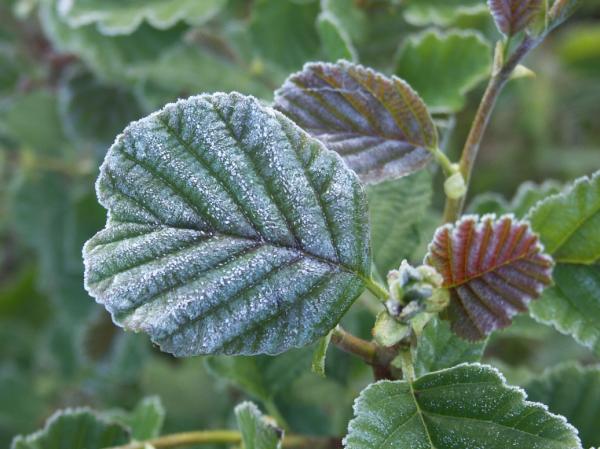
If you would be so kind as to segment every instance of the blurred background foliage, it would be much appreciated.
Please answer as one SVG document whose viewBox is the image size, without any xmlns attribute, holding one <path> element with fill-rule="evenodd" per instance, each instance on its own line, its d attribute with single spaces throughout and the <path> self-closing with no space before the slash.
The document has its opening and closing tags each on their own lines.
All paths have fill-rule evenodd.
<svg viewBox="0 0 600 449">
<path fill-rule="evenodd" d="M 436 65 L 416 73 L 410 70 L 411 49 L 424 28 L 475 30 L 492 43 L 499 37 L 482 0 L 440 2 L 425 0 L 204 0 L 188 11 L 189 2 L 172 0 L 176 14 L 159 18 L 145 14 L 139 2 L 87 0 L 0 0 L 0 369 L 0 446 L 7 447 L 13 434 L 33 432 L 57 408 L 86 405 L 102 409 L 131 408 L 146 396 L 159 395 L 166 410 L 165 432 L 232 425 L 232 406 L 247 396 L 259 402 L 269 413 L 282 415 L 294 431 L 327 435 L 344 435 L 353 399 L 372 377 L 369 368 L 332 348 L 327 359 L 327 379 L 310 372 L 313 347 L 294 351 L 278 357 L 196 358 L 177 360 L 153 348 L 146 337 L 123 332 L 113 326 L 108 315 L 83 290 L 82 244 L 105 224 L 105 212 L 96 202 L 93 185 L 104 153 L 124 126 L 170 101 L 197 93 L 236 90 L 269 101 L 286 76 L 311 60 L 352 59 L 382 71 L 411 77 L 429 103 L 429 93 L 461 76 Z M 556 180 L 547 189 L 600 168 L 600 0 L 583 0 L 581 9 L 525 62 L 537 75 L 512 81 L 501 98 L 485 141 L 472 185 L 471 198 L 482 192 L 495 192 L 510 200 L 523 181 Z M 493 336 L 485 357 L 498 365 L 513 382 L 523 384 L 546 367 L 570 358 L 592 364 L 594 355 L 553 330 L 522 317 L 511 328 Z M 481 75 L 457 85 L 469 94 L 447 99 L 431 98 L 445 131 L 447 152 L 456 159 L 483 89 L 489 65 L 483 58 Z M 406 241 L 404 255 L 418 262 L 437 222 L 442 200 L 437 176 L 431 209 L 419 211 L 426 231 L 400 230 Z M 359 301 L 343 322 L 348 329 L 367 339 L 375 317 L 367 299 Z M 503 199 L 489 194 L 473 202 L 472 211 L 490 211 Z M 390 268 L 389 242 L 378 240 L 383 266 Z M 469 58 L 469 45 L 452 57 Z M 402 198 L 384 208 L 403 207 Z"/>
</svg>

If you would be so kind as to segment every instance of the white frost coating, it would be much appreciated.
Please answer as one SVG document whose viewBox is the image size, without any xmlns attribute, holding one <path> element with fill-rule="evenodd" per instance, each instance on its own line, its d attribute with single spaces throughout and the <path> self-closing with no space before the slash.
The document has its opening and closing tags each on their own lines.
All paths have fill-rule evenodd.
<svg viewBox="0 0 600 449">
<path fill-rule="evenodd" d="M 273 353 L 308 344 L 329 331 L 363 289 L 371 268 L 365 194 L 355 174 L 346 168 L 340 157 L 306 134 L 283 115 L 261 105 L 255 98 L 223 93 L 182 99 L 128 126 L 108 152 L 96 185 L 99 202 L 109 210 L 108 226 L 84 245 L 86 289 L 112 313 L 114 322 L 127 328 L 146 331 L 164 350 L 179 355 L 218 353 L 237 354 Z"/>
<path fill-rule="evenodd" d="M 504 376 L 494 367 L 477 363 L 466 363 L 424 375 L 413 382 L 417 396 L 407 382 L 383 380 L 369 385 L 354 402 L 355 417 L 349 424 L 349 432 L 343 441 L 344 447 L 355 449 L 378 449 L 384 447 L 399 449 L 442 449 L 446 447 L 461 449 L 513 447 L 510 443 L 519 444 L 517 437 L 521 431 L 524 435 L 520 445 L 514 447 L 522 448 L 525 441 L 532 445 L 527 449 L 544 449 L 549 447 L 565 449 L 581 449 L 581 443 L 576 429 L 568 423 L 564 417 L 550 413 L 545 405 L 526 401 L 526 393 L 520 388 L 507 385 Z M 467 414 L 464 427 L 460 427 L 461 412 L 467 411 L 466 406 L 471 412 L 478 410 L 483 416 L 491 414 L 500 421 L 481 419 L 486 426 L 485 433 L 480 426 L 475 434 L 466 424 L 477 418 Z M 474 390 L 469 394 L 463 390 L 469 383 L 464 380 L 464 375 L 475 375 L 474 383 L 481 389 L 483 384 L 481 376 L 488 376 L 490 387 L 497 385 L 504 393 L 491 389 L 487 397 L 481 396 Z M 427 391 L 427 382 L 432 389 L 445 386 L 450 389 L 454 387 L 461 389 L 457 394 L 458 403 L 453 402 L 451 391 L 434 396 L 438 402 L 434 404 L 423 396 Z M 518 433 L 511 433 L 509 424 L 501 423 L 516 413 L 517 427 L 513 427 Z M 449 416 L 453 418 L 454 425 L 443 425 L 434 419 Z M 419 400 L 428 402 L 406 409 L 407 405 Z M 512 409 L 506 410 L 506 400 L 512 402 Z M 409 425 L 416 415 L 423 417 L 414 421 L 415 427 Z M 550 419 L 553 423 L 552 430 L 545 428 Z M 497 417 L 497 409 L 504 411 L 504 416 Z M 479 402 L 482 398 L 493 402 L 488 404 Z M 520 418 L 527 416 L 530 422 L 524 423 Z M 534 420 L 530 419 L 536 412 L 540 415 Z M 398 416 L 406 416 L 399 425 Z M 551 433 L 539 435 L 544 430 Z M 448 415 L 454 408 L 455 415 Z M 442 444 L 434 447 L 434 441 Z M 561 429 L 559 433 L 554 432 L 557 428 Z M 441 384 L 443 377 L 448 378 Z M 428 409 L 432 412 L 428 418 Z"/>
</svg>

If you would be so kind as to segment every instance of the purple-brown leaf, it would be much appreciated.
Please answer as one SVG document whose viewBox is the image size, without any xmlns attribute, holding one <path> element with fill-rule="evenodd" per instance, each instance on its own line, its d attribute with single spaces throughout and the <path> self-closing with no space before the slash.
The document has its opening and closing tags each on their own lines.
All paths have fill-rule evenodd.
<svg viewBox="0 0 600 449">
<path fill-rule="evenodd" d="M 530 24 L 536 14 L 540 11 L 542 4 L 542 0 L 488 0 L 488 4 L 499 30 L 506 35 L 511 36 L 521 31 Z"/>
<path fill-rule="evenodd" d="M 517 220 L 511 215 L 505 215 L 497 219 L 492 215 L 486 215 L 479 220 L 477 216 L 466 216 L 453 225 L 445 225 L 437 230 L 425 260 L 440 272 L 444 279 L 444 286 L 450 290 L 451 299 L 447 314 L 453 329 L 459 336 L 472 340 L 482 339 L 496 329 L 508 326 L 516 313 L 526 311 L 529 302 L 539 297 L 544 288 L 552 282 L 551 276 L 553 264 L 552 258 L 544 252 L 541 244 L 527 222 Z"/>
<path fill-rule="evenodd" d="M 438 142 L 437 131 L 425 104 L 415 91 L 404 81 L 396 77 L 389 78 L 368 68 L 344 61 L 340 61 L 334 64 L 324 63 L 312 63 L 305 65 L 302 71 L 291 75 L 280 89 L 275 94 L 275 107 L 293 120 L 310 134 L 324 142 L 328 148 L 339 153 L 350 167 L 366 182 L 378 182 L 388 178 L 404 176 L 422 168 L 433 158 L 427 148 L 436 149 Z"/>
</svg>

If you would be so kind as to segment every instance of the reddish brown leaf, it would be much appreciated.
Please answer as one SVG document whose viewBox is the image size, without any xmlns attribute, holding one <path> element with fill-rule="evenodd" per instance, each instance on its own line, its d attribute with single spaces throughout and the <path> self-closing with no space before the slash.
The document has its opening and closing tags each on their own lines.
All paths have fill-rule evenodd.
<svg viewBox="0 0 600 449">
<path fill-rule="evenodd" d="M 451 298 L 448 314 L 453 330 L 459 335 L 470 340 L 482 339 L 496 329 L 508 326 L 516 313 L 526 311 L 528 303 L 540 295 L 545 286 L 551 284 L 552 258 L 544 252 L 541 244 L 527 222 L 517 220 L 511 215 L 505 215 L 497 219 L 492 215 L 487 215 L 478 220 L 478 216 L 466 216 L 454 225 L 446 225 L 438 229 L 430 246 L 425 260 L 440 272 L 444 279 L 444 286 L 450 290 Z"/>
<path fill-rule="evenodd" d="M 521 31 L 530 24 L 536 14 L 540 11 L 542 4 L 542 0 L 488 0 L 489 7 L 496 23 L 500 31 L 506 35 L 513 35 Z"/>
<path fill-rule="evenodd" d="M 404 81 L 396 77 L 389 78 L 368 68 L 344 61 L 340 61 L 334 64 L 322 63 L 308 63 L 301 72 L 293 74 L 275 94 L 275 107 L 289 117 L 310 134 L 324 142 L 328 148 L 339 153 L 350 167 L 366 182 L 377 182 L 385 179 L 403 176 L 421 169 L 433 158 L 427 148 L 434 149 L 438 146 L 437 131 L 425 104 L 415 91 Z"/>
</svg>

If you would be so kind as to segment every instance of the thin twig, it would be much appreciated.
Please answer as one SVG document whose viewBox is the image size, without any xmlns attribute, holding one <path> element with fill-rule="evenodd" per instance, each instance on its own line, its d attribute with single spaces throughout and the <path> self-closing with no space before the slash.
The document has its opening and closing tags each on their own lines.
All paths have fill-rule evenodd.
<svg viewBox="0 0 600 449">
<path fill-rule="evenodd" d="M 514 70 L 527 54 L 541 42 L 541 38 L 534 38 L 527 35 L 513 53 L 497 72 L 493 73 L 480 104 L 464 146 L 460 162 L 460 170 L 468 189 L 474 164 L 476 159 L 495 104 L 501 92 Z M 447 198 L 444 214 L 444 222 L 453 222 L 457 220 L 462 212 L 464 205 L 466 194 L 458 199 Z"/>
</svg>

